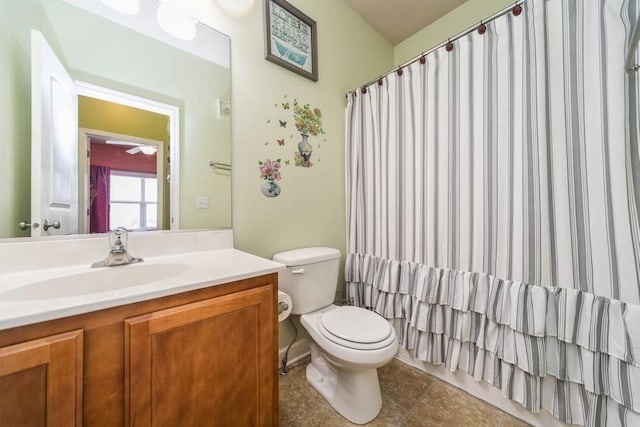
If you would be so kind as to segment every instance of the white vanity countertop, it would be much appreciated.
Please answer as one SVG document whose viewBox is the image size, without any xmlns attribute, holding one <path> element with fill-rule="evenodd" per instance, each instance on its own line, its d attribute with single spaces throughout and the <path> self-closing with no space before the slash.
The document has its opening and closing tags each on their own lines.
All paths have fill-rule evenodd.
<svg viewBox="0 0 640 427">
<path fill-rule="evenodd" d="M 145 258 L 144 262 L 125 266 L 92 269 L 86 264 L 0 274 L 0 330 L 137 302 L 221 284 L 280 271 L 285 269 L 284 265 L 231 248 L 224 248 L 151 257 Z M 92 274 L 115 274 L 126 279 L 134 276 L 139 277 L 164 269 L 169 277 L 163 276 L 147 284 L 137 284 L 116 289 L 89 293 L 79 286 L 90 285 Z M 59 284 L 74 283 L 80 291 L 72 296 L 56 295 L 57 289 L 47 288 Z M 25 295 L 16 297 L 16 291 L 23 286 L 35 286 Z M 154 269 L 152 265 L 158 265 L 158 269 Z M 53 296 L 46 296 L 51 292 Z M 138 273 L 136 268 L 141 268 Z"/>
</svg>

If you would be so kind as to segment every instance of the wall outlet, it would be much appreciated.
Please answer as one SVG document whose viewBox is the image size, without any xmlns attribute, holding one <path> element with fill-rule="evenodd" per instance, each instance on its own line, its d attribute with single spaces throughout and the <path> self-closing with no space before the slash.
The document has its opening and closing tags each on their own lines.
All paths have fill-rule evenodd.
<svg viewBox="0 0 640 427">
<path fill-rule="evenodd" d="M 208 209 L 209 207 L 209 197 L 205 196 L 198 196 L 196 199 L 196 205 L 197 209 Z"/>
</svg>

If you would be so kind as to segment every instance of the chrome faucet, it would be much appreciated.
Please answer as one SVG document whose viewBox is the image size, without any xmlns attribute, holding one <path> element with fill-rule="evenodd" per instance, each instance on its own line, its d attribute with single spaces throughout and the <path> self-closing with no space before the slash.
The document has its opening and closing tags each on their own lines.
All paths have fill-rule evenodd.
<svg viewBox="0 0 640 427">
<path fill-rule="evenodd" d="M 92 268 L 105 267 L 118 266 L 142 262 L 143 258 L 137 258 L 130 255 L 127 251 L 126 246 L 128 239 L 128 232 L 126 228 L 118 227 L 111 231 L 110 236 L 110 252 L 104 260 L 95 263 L 91 265 Z"/>
</svg>

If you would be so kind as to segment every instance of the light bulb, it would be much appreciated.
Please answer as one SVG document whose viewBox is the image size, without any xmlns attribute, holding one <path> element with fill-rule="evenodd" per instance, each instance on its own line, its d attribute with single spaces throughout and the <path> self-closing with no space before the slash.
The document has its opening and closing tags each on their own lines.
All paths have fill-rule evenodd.
<svg viewBox="0 0 640 427">
<path fill-rule="evenodd" d="M 196 35 L 196 19 L 186 14 L 177 3 L 171 2 L 166 2 L 159 5 L 157 13 L 157 21 L 160 27 L 166 32 L 174 37 L 184 40 L 192 40 Z"/>
<path fill-rule="evenodd" d="M 256 0 L 216 0 L 221 9 L 227 14 L 234 17 L 240 17 L 248 14 L 253 8 Z"/>
</svg>

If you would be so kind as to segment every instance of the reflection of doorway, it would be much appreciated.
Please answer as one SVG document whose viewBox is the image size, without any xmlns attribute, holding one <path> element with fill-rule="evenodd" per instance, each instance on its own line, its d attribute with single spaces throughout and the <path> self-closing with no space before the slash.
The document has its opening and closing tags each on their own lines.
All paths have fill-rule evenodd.
<svg viewBox="0 0 640 427">
<path fill-rule="evenodd" d="M 91 233 L 104 233 L 116 227 L 124 227 L 130 230 L 152 230 L 168 228 L 164 221 L 166 206 L 163 202 L 165 198 L 163 185 L 165 173 L 164 156 L 165 149 L 163 141 L 150 140 L 121 134 L 111 134 L 101 131 L 80 129 L 80 139 L 88 148 L 88 171 L 81 170 L 81 176 L 86 176 L 86 193 L 83 202 L 87 206 L 84 230 Z"/>
<path fill-rule="evenodd" d="M 90 149 L 89 134 L 98 135 L 110 135 L 117 140 L 144 145 L 162 144 L 158 149 L 157 163 L 161 164 L 157 169 L 162 171 L 157 174 L 159 199 L 158 203 L 163 212 L 159 217 L 158 229 L 178 229 L 180 225 L 180 189 L 179 182 L 180 172 L 179 168 L 180 162 L 180 111 L 178 107 L 87 83 L 76 82 L 79 98 L 79 126 L 94 130 L 90 131 L 80 132 L 79 145 L 80 187 L 85 194 L 80 194 L 81 213 L 88 210 L 89 167 L 87 155 Z M 87 216 L 81 215 L 80 228 L 89 232 Z M 82 109 L 94 109 L 88 117 Z M 161 133 L 148 132 L 150 126 Z M 158 115 L 163 120 L 161 125 L 157 123 Z M 107 126 L 103 121 L 110 121 Z"/>
<path fill-rule="evenodd" d="M 78 121 L 80 126 L 79 149 L 80 147 L 79 166 L 80 210 L 83 214 L 80 219 L 80 229 L 84 232 L 100 233 L 109 231 L 108 223 L 111 227 L 120 226 L 130 229 L 124 224 L 109 222 L 109 206 L 108 195 L 98 194 L 102 196 L 98 206 L 91 206 L 88 201 L 95 200 L 96 193 L 90 194 L 89 187 L 92 170 L 90 163 L 95 167 L 99 166 L 111 170 L 133 173 L 152 173 L 158 180 L 159 199 L 158 204 L 161 210 L 158 215 L 160 222 L 153 228 L 160 229 L 170 229 L 170 184 L 166 173 L 169 169 L 169 153 L 167 149 L 169 138 L 168 130 L 170 118 L 165 115 L 117 103 L 80 95 L 78 99 Z M 100 180 L 108 189 L 109 173 Z M 145 155 L 146 147 L 157 152 Z M 143 229 L 148 228 L 141 226 L 135 229 Z"/>
</svg>

